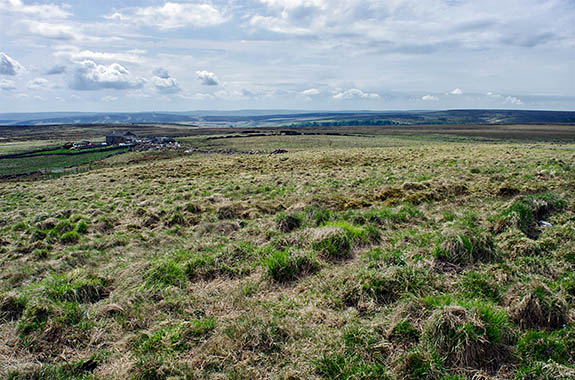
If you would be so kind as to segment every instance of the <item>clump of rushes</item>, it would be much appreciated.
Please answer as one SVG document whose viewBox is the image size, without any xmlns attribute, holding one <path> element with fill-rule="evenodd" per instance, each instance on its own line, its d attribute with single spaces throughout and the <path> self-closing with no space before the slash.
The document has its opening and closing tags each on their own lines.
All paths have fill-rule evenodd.
<svg viewBox="0 0 575 380">
<path fill-rule="evenodd" d="M 22 334 L 26 335 L 30 333 L 39 329 L 43 328 L 49 318 L 52 314 L 52 308 L 45 304 L 37 302 L 32 302 L 27 305 L 26 308 L 18 325 L 18 329 Z"/>
<path fill-rule="evenodd" d="M 354 246 L 359 243 L 367 243 L 370 239 L 370 235 L 367 230 L 362 228 L 353 226 L 346 222 L 330 222 L 323 227 L 312 230 L 312 248 L 328 260 L 341 260 L 351 258 L 351 251 Z"/>
<path fill-rule="evenodd" d="M 400 299 L 404 295 L 409 295 L 422 296 L 431 291 L 437 286 L 434 274 L 428 269 L 409 266 L 402 267 L 392 267 L 384 272 L 377 270 L 368 270 L 361 273 L 354 279 L 347 279 L 344 285 L 343 294 L 341 294 L 341 299 L 346 306 L 353 306 L 362 309 L 369 308 L 370 304 L 385 305 L 392 303 Z"/>
<path fill-rule="evenodd" d="M 407 203 L 399 207 L 394 208 L 386 207 L 371 209 L 365 213 L 364 217 L 370 222 L 382 225 L 391 224 L 406 223 L 420 215 L 421 212 L 414 206 L 408 203 Z"/>
<path fill-rule="evenodd" d="M 190 213 L 195 214 L 199 214 L 203 212 L 203 210 L 202 206 L 198 203 L 194 202 L 189 202 L 184 208 L 184 210 Z"/>
<path fill-rule="evenodd" d="M 531 380 L 535 379 L 540 380 L 570 380 L 575 378 L 575 370 L 570 366 L 566 366 L 555 363 L 551 361 L 552 362 L 535 362 L 525 367 L 522 367 L 517 370 L 515 378 L 518 380 Z"/>
<path fill-rule="evenodd" d="M 187 276 L 183 267 L 177 262 L 171 259 L 164 259 L 164 260 L 156 262 L 148 271 L 146 278 L 146 287 L 152 287 L 161 288 L 169 286 L 183 287 L 187 280 Z"/>
<path fill-rule="evenodd" d="M 364 360 L 358 355 L 348 355 L 340 353 L 324 353 L 323 356 L 315 361 L 316 373 L 323 379 L 330 379 L 352 380 L 356 379 L 373 380 L 384 380 L 393 379 L 388 370 L 383 363 L 376 362 L 372 363 Z"/>
<path fill-rule="evenodd" d="M 498 245 L 504 255 L 510 258 L 517 258 L 523 256 L 535 256 L 540 255 L 543 251 L 542 247 L 539 241 L 528 238 L 522 231 L 516 228 L 510 228 L 497 236 Z"/>
<path fill-rule="evenodd" d="M 26 307 L 26 299 L 20 295 L 20 297 L 13 294 L 8 294 L 0 293 L 0 325 L 1 323 L 19 319 Z"/>
<path fill-rule="evenodd" d="M 560 329 L 552 332 L 532 330 L 527 331 L 519 340 L 516 346 L 518 357 L 522 363 L 529 364 L 535 362 L 547 362 L 551 360 L 562 365 L 569 365 L 575 363 L 575 357 L 573 354 L 575 351 L 575 328 L 572 326 L 568 326 L 564 329 Z"/>
<path fill-rule="evenodd" d="M 228 219 L 236 219 L 241 217 L 244 212 L 244 208 L 241 204 L 233 203 L 229 203 L 221 206 L 217 209 L 218 218 L 223 220 Z"/>
<path fill-rule="evenodd" d="M 164 223 L 168 226 L 176 226 L 176 225 L 180 226 L 184 226 L 188 225 L 188 222 L 181 212 L 175 211 L 168 215 Z"/>
<path fill-rule="evenodd" d="M 560 292 L 553 292 L 544 284 L 538 281 L 534 281 L 529 283 L 520 283 L 514 286 L 507 294 L 507 303 L 511 317 L 517 323 L 524 328 L 558 328 L 564 326 L 569 321 L 569 308 L 563 296 Z"/>
<path fill-rule="evenodd" d="M 566 205 L 566 201 L 550 191 L 545 193 L 537 194 L 521 197 L 513 202 L 500 213 L 495 219 L 495 232 L 501 232 L 508 227 L 515 227 L 519 229 L 528 236 L 532 238 L 538 237 L 539 231 L 537 224 L 540 219 L 544 218 L 550 214 L 562 210 Z"/>
<path fill-rule="evenodd" d="M 392 341 L 401 343 L 406 344 L 413 343 L 417 343 L 420 339 L 421 334 L 419 330 L 414 327 L 408 320 L 404 319 L 396 323 L 389 334 L 389 339 Z"/>
<path fill-rule="evenodd" d="M 302 226 L 304 218 L 301 213 L 295 213 L 281 212 L 276 219 L 276 225 L 278 229 L 282 232 L 287 233 L 291 232 L 298 228 Z"/>
<path fill-rule="evenodd" d="M 434 251 L 434 255 L 437 259 L 458 265 L 469 265 L 481 262 L 492 262 L 497 260 L 499 256 L 492 235 L 478 229 L 449 228 L 443 231 Z"/>
<path fill-rule="evenodd" d="M 471 271 L 464 274 L 460 279 L 457 285 L 463 295 L 467 298 L 471 299 L 478 298 L 482 298 L 496 302 L 501 301 L 501 292 L 494 275 L 488 272 Z"/>
<path fill-rule="evenodd" d="M 352 240 L 344 229 L 340 227 L 323 227 L 313 231 L 312 244 L 312 248 L 326 258 L 333 260 L 339 260 L 351 258 Z"/>
<path fill-rule="evenodd" d="M 439 364 L 432 356 L 429 351 L 427 351 L 416 348 L 400 355 L 396 362 L 394 370 L 399 376 L 398 378 L 408 380 L 435 379 L 439 378 L 440 373 Z"/>
<path fill-rule="evenodd" d="M 306 215 L 307 213 L 307 218 L 312 221 L 315 226 L 321 226 L 326 223 L 335 218 L 334 212 L 327 208 L 322 207 L 316 204 L 308 206 L 305 210 Z"/>
<path fill-rule="evenodd" d="M 483 303 L 480 307 L 475 306 L 467 307 L 455 305 L 445 306 L 437 310 L 429 317 L 423 339 L 440 355 L 445 358 L 444 363 L 448 368 L 484 368 L 497 369 L 509 359 L 509 352 L 505 343 L 510 340 L 507 318 L 504 312 L 495 309 Z"/>
<path fill-rule="evenodd" d="M 78 242 L 80 240 L 81 236 L 77 231 L 68 231 L 70 232 L 66 232 L 60 236 L 60 241 L 64 244 L 70 244 Z"/>
<path fill-rule="evenodd" d="M 43 283 L 44 289 L 43 293 L 49 298 L 56 301 L 64 301 L 86 303 L 91 303 L 96 302 L 108 296 L 110 292 L 110 287 L 111 281 L 107 278 L 80 270 L 77 270 L 67 275 L 53 275 L 47 278 Z"/>
<path fill-rule="evenodd" d="M 313 256 L 297 253 L 293 253 L 288 249 L 274 251 L 267 257 L 263 260 L 263 265 L 266 269 L 269 276 L 273 281 L 280 282 L 287 282 L 292 281 L 302 276 L 316 272 L 320 266 L 318 262 Z"/>
</svg>

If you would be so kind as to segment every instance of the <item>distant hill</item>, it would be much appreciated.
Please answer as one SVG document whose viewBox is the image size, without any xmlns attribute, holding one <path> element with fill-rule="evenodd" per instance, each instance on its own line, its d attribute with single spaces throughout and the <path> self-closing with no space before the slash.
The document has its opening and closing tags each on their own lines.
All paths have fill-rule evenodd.
<svg viewBox="0 0 575 380">
<path fill-rule="evenodd" d="M 288 125 L 292 126 L 335 125 L 343 125 L 430 124 L 475 124 L 548 123 L 575 123 L 575 111 L 536 111 L 514 110 L 457 110 L 435 111 L 357 111 L 323 112 L 285 110 L 241 110 L 239 111 L 210 111 L 164 112 L 114 113 L 75 113 L 71 112 L 39 113 L 0 113 L 0 125 L 14 125 L 80 124 L 181 123 L 207 125 L 245 126 Z"/>
</svg>

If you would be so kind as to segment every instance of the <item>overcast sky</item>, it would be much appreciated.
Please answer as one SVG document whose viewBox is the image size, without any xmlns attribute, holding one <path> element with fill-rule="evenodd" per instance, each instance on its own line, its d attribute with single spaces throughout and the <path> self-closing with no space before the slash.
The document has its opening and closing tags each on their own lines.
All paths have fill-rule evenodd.
<svg viewBox="0 0 575 380">
<path fill-rule="evenodd" d="M 552 109 L 575 110 L 575 0 L 233 0 L 229 1 L 89 0 L 50 1 L 0 0 L 0 112 L 73 111 L 181 111 L 203 109 L 278 109 L 341 110 L 362 109 L 379 110 L 473 108 Z"/>
</svg>

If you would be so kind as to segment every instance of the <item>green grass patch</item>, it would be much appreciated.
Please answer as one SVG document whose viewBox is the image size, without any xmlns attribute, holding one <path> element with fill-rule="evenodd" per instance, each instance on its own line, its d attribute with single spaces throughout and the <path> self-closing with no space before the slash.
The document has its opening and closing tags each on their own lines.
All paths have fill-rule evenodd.
<svg viewBox="0 0 575 380">
<path fill-rule="evenodd" d="M 287 282 L 292 281 L 302 276 L 316 272 L 320 266 L 319 262 L 312 256 L 308 254 L 293 253 L 288 249 L 283 250 L 278 250 L 273 252 L 263 260 L 263 265 L 266 270 L 268 275 L 273 281 L 280 282 Z"/>
</svg>

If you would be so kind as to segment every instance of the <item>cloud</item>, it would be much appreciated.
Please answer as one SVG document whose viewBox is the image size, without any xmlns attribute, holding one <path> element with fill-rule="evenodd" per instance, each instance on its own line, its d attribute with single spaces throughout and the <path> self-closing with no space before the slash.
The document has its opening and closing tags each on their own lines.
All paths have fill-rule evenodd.
<svg viewBox="0 0 575 380">
<path fill-rule="evenodd" d="M 496 99 L 501 101 L 505 104 L 518 105 L 523 105 L 523 104 L 522 100 L 516 97 L 512 96 L 508 96 L 504 97 L 503 95 L 491 92 L 488 92 L 486 95 L 490 98 Z"/>
<path fill-rule="evenodd" d="M 0 9 L 12 12 L 33 16 L 37 18 L 55 19 L 56 18 L 65 18 L 71 15 L 70 13 L 64 10 L 65 6 L 60 6 L 52 4 L 38 5 L 24 5 L 21 0 L 0 0 Z"/>
<path fill-rule="evenodd" d="M 509 45 L 519 46 L 521 47 L 530 48 L 545 44 L 551 41 L 561 39 L 561 37 L 553 33 L 547 32 L 543 33 L 528 35 L 530 34 L 522 35 L 515 35 L 507 36 L 502 39 L 502 42 Z"/>
<path fill-rule="evenodd" d="M 453 90 L 450 93 L 450 94 L 455 95 L 462 95 L 463 93 L 463 91 L 459 88 L 457 88 Z"/>
<path fill-rule="evenodd" d="M 504 101 L 504 103 L 515 105 L 521 105 L 524 103 L 519 98 L 511 96 L 507 96 Z"/>
<path fill-rule="evenodd" d="M 54 54 L 56 56 L 66 57 L 72 60 L 87 60 L 110 61 L 118 61 L 135 63 L 141 61 L 141 54 L 145 53 L 145 50 L 133 49 L 126 52 L 112 53 L 103 52 L 88 50 L 81 50 L 75 47 L 66 47 Z"/>
<path fill-rule="evenodd" d="M 102 101 L 107 102 L 114 102 L 118 100 L 118 97 L 114 96 L 105 96 L 101 98 Z"/>
<path fill-rule="evenodd" d="M 117 63 L 114 63 L 108 66 L 104 65 L 100 65 L 90 60 L 86 60 L 78 63 L 69 84 L 70 88 L 76 90 L 98 90 L 107 88 L 121 90 L 139 88 L 145 83 L 145 79 L 135 77 L 123 66 Z"/>
<path fill-rule="evenodd" d="M 310 88 L 310 89 L 305 90 L 300 93 L 301 95 L 308 96 L 313 96 L 318 95 L 321 93 L 318 89 L 314 88 Z"/>
<path fill-rule="evenodd" d="M 0 90 L 7 91 L 11 91 L 15 89 L 16 89 L 15 83 L 12 80 L 0 79 Z"/>
<path fill-rule="evenodd" d="M 31 34 L 49 39 L 60 40 L 72 40 L 79 39 L 80 35 L 75 28 L 69 25 L 49 23 L 36 21 L 28 21 L 30 20 L 24 22 L 27 28 L 29 33 Z"/>
<path fill-rule="evenodd" d="M 65 73 L 67 69 L 66 70 L 66 66 L 62 65 L 58 65 L 54 66 L 45 72 L 44 75 L 57 75 Z"/>
<path fill-rule="evenodd" d="M 23 66 L 17 61 L 10 57 L 4 53 L 0 52 L 0 75 L 7 75 L 14 76 L 25 70 L 24 69 Z"/>
<path fill-rule="evenodd" d="M 27 83 L 27 89 L 32 90 L 44 90 L 48 88 L 49 88 L 49 81 L 44 78 L 40 77 L 37 77 Z"/>
<path fill-rule="evenodd" d="M 572 14 L 572 0 L 550 0 L 543 2 L 539 0 L 510 0 L 503 2 L 492 0 L 477 2 L 466 0 L 392 0 L 388 1 L 374 0 L 259 0 L 261 6 L 253 8 L 247 19 L 247 24 L 256 30 L 269 31 L 295 37 L 307 36 L 311 39 L 351 45 L 373 52 L 392 54 L 410 54 L 427 55 L 442 51 L 458 50 L 475 51 L 479 49 L 491 49 L 508 44 L 528 48 L 550 43 L 574 40 L 568 32 L 573 20 L 565 15 Z"/>
<path fill-rule="evenodd" d="M 266 5 L 269 9 L 269 14 L 264 15 L 258 14 L 251 17 L 249 23 L 253 26 L 279 33 L 292 34 L 306 34 L 312 32 L 313 29 L 320 29 L 325 26 L 325 21 L 328 17 L 335 21 L 337 18 L 337 7 L 324 0 L 260 0 L 260 2 Z"/>
<path fill-rule="evenodd" d="M 181 90 L 180 86 L 176 79 L 171 77 L 166 69 L 160 67 L 153 70 L 153 76 L 151 81 L 157 91 L 161 93 L 167 94 L 171 94 L 180 92 Z"/>
<path fill-rule="evenodd" d="M 354 99 L 374 99 L 379 98 L 379 95 L 374 93 L 366 93 L 359 89 L 353 88 L 355 89 L 350 89 L 345 91 L 341 91 L 332 96 L 335 99 L 341 100 Z"/>
<path fill-rule="evenodd" d="M 128 9 L 123 12 L 117 12 L 105 18 L 126 23 L 157 27 L 157 28 L 166 30 L 187 27 L 207 27 L 221 24 L 226 21 L 219 10 L 209 4 L 188 4 L 168 2 L 161 6 L 156 6 Z"/>
<path fill-rule="evenodd" d="M 436 96 L 430 95 L 426 95 L 421 98 L 421 99 L 425 101 L 439 101 L 439 98 Z"/>
<path fill-rule="evenodd" d="M 155 69 L 154 69 L 152 73 L 155 76 L 165 79 L 169 78 L 170 76 L 168 72 L 165 68 L 159 67 Z"/>
<path fill-rule="evenodd" d="M 196 72 L 197 78 L 201 80 L 202 84 L 202 85 L 211 86 L 215 86 L 219 85 L 219 81 L 217 77 L 214 73 L 203 70 L 204 71 L 198 71 Z"/>
</svg>

